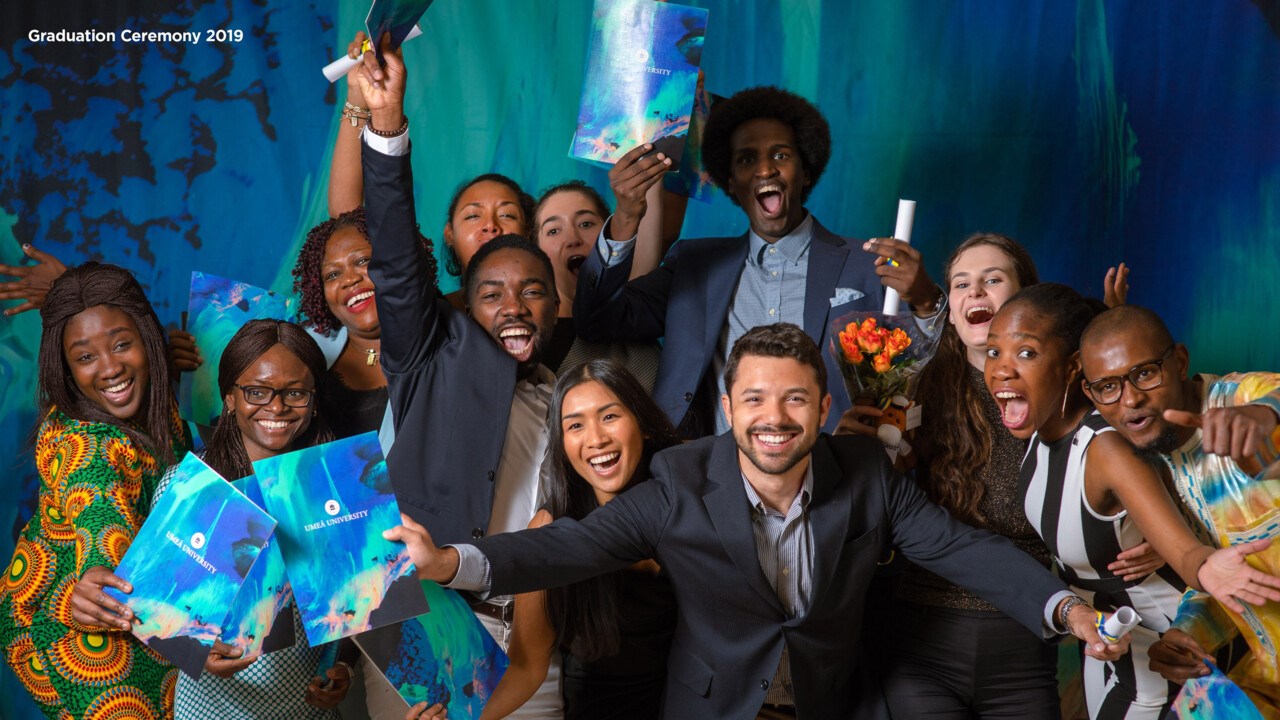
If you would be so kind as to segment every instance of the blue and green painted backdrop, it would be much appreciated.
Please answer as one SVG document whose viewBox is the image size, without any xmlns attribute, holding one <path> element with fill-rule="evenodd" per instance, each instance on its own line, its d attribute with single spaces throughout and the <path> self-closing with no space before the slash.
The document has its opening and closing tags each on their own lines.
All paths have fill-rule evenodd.
<svg viewBox="0 0 1280 720">
<path fill-rule="evenodd" d="M 834 126 L 834 157 L 809 206 L 824 223 L 843 234 L 863 237 L 890 233 L 899 196 L 919 201 L 914 239 L 935 276 L 947 251 L 971 230 L 1011 233 L 1030 248 L 1044 275 L 1098 294 L 1105 266 L 1124 260 L 1134 269 L 1132 300 L 1160 310 L 1202 370 L 1280 368 L 1274 285 L 1280 265 L 1280 9 L 1276 0 L 1148 1 L 902 0 L 859 2 L 828 0 L 698 0 L 711 11 L 703 61 L 708 90 L 725 95 L 754 84 L 779 84 L 817 101 Z M 288 291 L 288 263 L 309 227 L 324 217 L 329 157 L 345 87 L 325 84 L 318 68 L 341 53 L 368 9 L 360 0 L 137 0 L 118 3 L 6 3 L 0 17 L 0 262 L 15 263 L 25 241 L 75 262 L 93 257 L 121 264 L 137 272 L 165 322 L 176 325 L 192 269 L 202 270 Z M 464 177 L 493 169 L 536 189 L 575 176 L 607 190 L 604 171 L 569 160 L 591 5 L 589 0 L 437 0 L 424 19 L 425 37 L 406 44 L 419 212 L 425 232 L 437 238 L 450 191 Z M 30 313 L 0 321 L 0 551 L 6 559 L 34 498 L 30 453 L 39 317 Z M 202 43 L 35 44 L 29 30 L 199 31 Z M 685 236 L 741 232 L 744 217 L 721 196 L 709 205 L 690 203 Z M 12 676 L 5 668 L 0 717 L 27 717 L 28 707 L 13 705 Z M 206 43 L 205 30 L 243 29 L 240 43 Z"/>
</svg>

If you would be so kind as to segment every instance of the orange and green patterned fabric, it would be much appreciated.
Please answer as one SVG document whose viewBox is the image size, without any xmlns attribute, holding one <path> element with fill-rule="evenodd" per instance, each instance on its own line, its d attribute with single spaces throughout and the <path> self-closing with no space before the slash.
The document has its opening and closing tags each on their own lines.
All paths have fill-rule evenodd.
<svg viewBox="0 0 1280 720">
<path fill-rule="evenodd" d="M 7 662 L 48 719 L 172 718 L 176 670 L 128 632 L 83 626 L 71 619 L 71 590 L 86 569 L 96 566 L 116 567 L 142 523 L 164 468 L 117 426 L 73 419 L 54 408 L 41 425 L 36 444 L 36 465 L 41 479 L 37 510 L 22 532 L 0 587 L 0 644 Z M 175 454 L 181 456 L 189 445 L 189 436 L 174 412 L 173 439 Z"/>
</svg>

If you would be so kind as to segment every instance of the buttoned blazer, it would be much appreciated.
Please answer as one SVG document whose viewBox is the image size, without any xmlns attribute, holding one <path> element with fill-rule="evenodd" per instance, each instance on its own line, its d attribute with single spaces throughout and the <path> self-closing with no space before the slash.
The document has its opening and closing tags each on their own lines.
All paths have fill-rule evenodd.
<svg viewBox="0 0 1280 720">
<path fill-rule="evenodd" d="M 750 248 L 746 235 L 677 241 L 659 268 L 630 282 L 631 256 L 607 269 L 598 251 L 591 251 L 580 272 L 573 310 L 577 334 L 589 340 L 665 340 L 653 396 L 675 425 L 680 426 L 709 370 Z M 837 368 L 827 348 L 829 322 L 848 311 L 877 310 L 883 306 L 883 287 L 874 269 L 874 256 L 861 250 L 861 241 L 842 238 L 828 231 L 815 218 L 807 268 L 803 329 L 821 348 L 828 367 L 828 390 L 832 396 L 832 410 L 824 430 L 833 430 L 850 403 Z M 832 307 L 838 287 L 862 293 L 857 299 Z"/>
<path fill-rule="evenodd" d="M 927 499 L 915 484 L 893 471 L 879 442 L 862 436 L 820 437 L 811 453 L 815 481 L 808 510 L 813 534 L 812 604 L 805 615 L 789 619 L 760 567 L 734 438 L 730 434 L 702 439 L 658 453 L 652 462 L 653 478 L 632 488 L 579 522 L 563 518 L 543 528 L 489 537 L 475 543 L 490 561 L 493 592 L 502 594 L 567 584 L 654 558 L 669 577 L 677 599 L 678 622 L 669 660 L 664 717 L 670 720 L 754 719 L 777 668 L 785 644 L 789 652 L 798 717 L 814 719 L 865 717 L 880 699 L 860 697 L 854 671 L 866 592 L 881 554 L 892 545 L 917 564 L 981 595 L 1033 632 L 1040 634 L 1044 605 L 1065 586 L 1005 538 L 963 525 Z"/>
<path fill-rule="evenodd" d="M 397 438 L 387 457 L 388 471 L 402 511 L 427 528 L 440 543 L 470 541 L 482 535 L 489 522 L 493 502 L 494 480 L 506 435 L 518 365 L 476 322 L 444 300 L 429 273 L 426 255 L 418 240 L 409 155 L 390 157 L 365 146 L 362 150 L 367 225 L 373 250 L 369 266 L 381 328 L 380 362 L 388 380 L 389 400 Z"/>
</svg>

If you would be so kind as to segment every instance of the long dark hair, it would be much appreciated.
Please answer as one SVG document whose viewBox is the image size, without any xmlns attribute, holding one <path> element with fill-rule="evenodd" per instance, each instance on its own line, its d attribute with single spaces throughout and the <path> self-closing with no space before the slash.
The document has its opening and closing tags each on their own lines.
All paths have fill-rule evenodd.
<svg viewBox="0 0 1280 720">
<path fill-rule="evenodd" d="M 235 390 L 236 379 L 256 360 L 277 344 L 282 345 L 302 362 L 314 377 L 316 394 L 312 401 L 312 415 L 309 426 L 294 442 L 294 449 L 303 448 L 331 441 L 334 435 L 319 411 L 320 401 L 326 390 L 326 363 L 322 352 L 314 340 L 298 325 L 280 320 L 254 320 L 245 324 L 231 339 L 224 350 L 219 364 L 218 383 L 220 396 L 224 398 Z M 207 445 L 203 461 L 229 481 L 254 473 L 233 411 L 224 410 Z"/>
<path fill-rule="evenodd" d="M 619 362 L 609 359 L 594 359 L 580 364 L 558 379 L 550 405 L 549 422 L 550 493 L 547 508 L 553 517 L 582 518 L 600 506 L 591 485 L 574 470 L 565 451 L 563 427 L 560 420 L 565 396 L 573 389 L 588 382 L 599 382 L 614 394 L 635 417 L 645 439 L 641 461 L 626 490 L 648 479 L 648 466 L 653 454 L 679 443 L 679 437 L 667 416 L 626 368 Z M 619 574 L 613 573 L 564 587 L 546 590 L 546 605 L 548 618 L 556 634 L 557 646 L 566 649 L 579 659 L 589 661 L 617 654 L 619 650 L 618 611 Z"/>
<path fill-rule="evenodd" d="M 983 396 L 987 389 L 970 381 L 966 348 L 953 324 L 946 323 L 934 357 L 922 371 L 919 390 L 924 411 L 917 444 L 921 484 L 930 499 L 947 509 L 960 520 L 969 522 L 982 521 L 979 506 L 986 490 L 979 471 L 991 460 L 993 432 L 1008 432 L 1002 427 L 992 427 L 984 414 Z M 960 256 L 969 249 L 984 245 L 995 247 L 1010 258 L 1019 288 L 1027 288 L 1040 282 L 1032 257 L 1022 246 L 1008 236 L 992 233 L 979 233 L 970 236 L 953 251 L 944 267 L 943 277 L 949 290 L 954 266 Z"/>
<path fill-rule="evenodd" d="M 119 428 L 136 443 L 164 465 L 171 465 L 175 460 L 172 444 L 175 406 L 170 380 L 170 371 L 165 333 L 142 287 L 130 272 L 118 266 L 90 261 L 69 270 L 52 283 L 41 310 L 42 334 L 38 357 L 39 375 L 39 401 L 42 418 L 54 407 L 78 420 L 108 424 Z M 63 341 L 66 325 L 73 317 L 90 308 L 103 305 L 117 308 L 130 316 L 137 327 L 149 365 L 148 390 L 137 416 L 125 422 L 107 412 L 80 392 L 64 358 Z"/>
</svg>

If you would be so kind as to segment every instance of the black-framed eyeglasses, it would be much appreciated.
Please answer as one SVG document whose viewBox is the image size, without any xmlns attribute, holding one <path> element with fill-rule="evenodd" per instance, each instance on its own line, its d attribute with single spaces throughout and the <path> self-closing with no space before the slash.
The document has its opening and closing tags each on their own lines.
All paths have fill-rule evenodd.
<svg viewBox="0 0 1280 720">
<path fill-rule="evenodd" d="M 1126 380 L 1138 390 L 1147 391 L 1159 387 L 1163 381 L 1163 364 L 1176 345 L 1172 343 L 1158 359 L 1138 364 L 1133 367 L 1123 376 L 1111 376 L 1092 381 L 1085 381 L 1085 387 L 1094 402 L 1105 405 L 1113 404 L 1121 398 Z"/>
<path fill-rule="evenodd" d="M 284 388 L 278 389 L 265 386 L 253 386 L 235 385 L 240 391 L 245 402 L 251 405 L 262 406 L 270 404 L 276 396 L 280 396 L 285 406 L 297 408 L 309 407 L 315 394 L 314 390 L 299 388 Z"/>
</svg>

